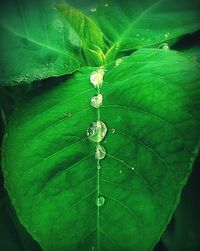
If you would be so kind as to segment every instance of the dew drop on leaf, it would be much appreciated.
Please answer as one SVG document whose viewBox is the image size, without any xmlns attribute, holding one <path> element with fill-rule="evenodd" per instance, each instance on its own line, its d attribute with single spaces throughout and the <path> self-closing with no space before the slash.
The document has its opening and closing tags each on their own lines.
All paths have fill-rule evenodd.
<svg viewBox="0 0 200 251">
<path fill-rule="evenodd" d="M 120 58 L 116 60 L 115 63 L 115 67 L 119 66 L 120 65 L 124 62 L 121 58 Z"/>
<path fill-rule="evenodd" d="M 105 158 L 106 154 L 106 151 L 104 147 L 100 145 L 99 144 L 96 148 L 95 155 L 96 159 L 97 159 L 101 160 Z"/>
<path fill-rule="evenodd" d="M 96 12 L 97 9 L 95 8 L 91 8 L 90 11 L 92 12 Z"/>
<path fill-rule="evenodd" d="M 68 113 L 64 113 L 64 116 L 69 118 L 70 117 L 73 115 L 69 112 Z"/>
<path fill-rule="evenodd" d="M 159 44 L 158 49 L 166 50 L 170 50 L 170 48 L 168 44 L 166 43 L 164 43 L 160 45 Z"/>
<path fill-rule="evenodd" d="M 99 196 L 97 199 L 96 203 L 98 207 L 103 206 L 105 202 L 105 198 L 103 196 Z"/>
<path fill-rule="evenodd" d="M 111 133 L 113 134 L 117 131 L 114 129 L 115 128 L 111 129 Z"/>
<path fill-rule="evenodd" d="M 96 88 L 102 85 L 105 72 L 105 70 L 101 68 L 101 69 L 98 70 L 91 73 L 90 77 L 90 81 L 93 85 L 95 88 Z"/>
<path fill-rule="evenodd" d="M 104 6 L 107 7 L 108 7 L 108 3 L 105 3 Z"/>
<path fill-rule="evenodd" d="M 90 125 L 89 129 L 87 131 L 87 135 L 90 140 L 94 142 L 101 142 L 104 138 L 105 137 L 107 132 L 107 128 L 105 124 L 101 121 L 95 121 L 97 122 L 92 122 Z"/>
<path fill-rule="evenodd" d="M 60 20 L 56 20 L 55 23 L 56 30 L 60 33 L 63 31 L 63 24 Z"/>
<path fill-rule="evenodd" d="M 170 33 L 169 32 L 164 35 L 166 39 L 167 38 L 168 38 Z"/>
<path fill-rule="evenodd" d="M 95 108 L 99 108 L 102 104 L 103 98 L 102 94 L 98 94 L 97 96 L 92 97 L 91 102 L 91 106 Z"/>
</svg>

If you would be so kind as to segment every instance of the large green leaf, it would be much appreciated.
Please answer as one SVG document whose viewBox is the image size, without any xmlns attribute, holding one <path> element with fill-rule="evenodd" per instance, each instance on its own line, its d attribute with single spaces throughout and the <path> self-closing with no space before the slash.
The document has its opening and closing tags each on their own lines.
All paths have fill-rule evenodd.
<svg viewBox="0 0 200 251">
<path fill-rule="evenodd" d="M 48 1 L 41 1 L 37 0 L 33 1 L 25 0 L 9 0 L 5 2 L 1 1 L 0 8 L 0 32 L 1 36 L 0 53 L 0 84 L 7 85 L 21 83 L 29 83 L 35 80 L 47 78 L 51 76 L 59 76 L 64 74 L 71 73 L 78 69 L 82 60 L 80 54 L 81 40 L 68 22 L 62 17 L 57 9 L 53 8 L 53 4 Z"/>
<path fill-rule="evenodd" d="M 90 100 L 97 92 L 90 82 L 90 75 L 97 68 L 85 68 L 69 80 L 61 83 L 29 101 L 13 114 L 9 123 L 4 141 L 3 156 L 4 173 L 6 182 L 6 186 L 17 213 L 21 221 L 32 235 L 40 244 L 44 250 L 52 251 L 95 250 L 126 250 L 149 251 L 156 244 L 169 221 L 172 214 L 179 200 L 181 190 L 185 184 L 191 171 L 192 163 L 197 153 L 199 143 L 200 119 L 200 90 L 199 86 L 200 78 L 199 66 L 181 53 L 155 49 L 142 49 L 130 56 L 108 66 L 104 78 L 104 84 L 99 88 L 103 96 L 103 104 L 100 109 L 96 109 L 90 105 Z M 95 159 L 94 152 L 98 144 L 87 137 L 86 132 L 90 124 L 100 119 L 107 125 L 108 131 L 106 137 L 101 143 L 107 151 L 106 157 L 100 161 Z"/>
<path fill-rule="evenodd" d="M 99 0 L 94 3 L 91 9 L 92 15 L 99 25 L 111 44 L 117 44 L 120 50 L 129 50 L 142 47 L 156 45 L 172 39 L 174 39 L 184 34 L 190 33 L 200 29 L 200 18 L 199 14 L 200 10 L 200 0 L 175 0 L 177 1 L 169 0 L 138 0 L 130 1 L 132 0 L 125 1 L 105 0 L 101 1 Z M 74 0 L 70 2 L 73 4 Z"/>
</svg>

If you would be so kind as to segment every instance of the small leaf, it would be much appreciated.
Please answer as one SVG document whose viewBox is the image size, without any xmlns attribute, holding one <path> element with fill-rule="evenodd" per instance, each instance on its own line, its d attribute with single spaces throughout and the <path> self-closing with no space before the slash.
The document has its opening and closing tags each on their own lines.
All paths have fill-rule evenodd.
<svg viewBox="0 0 200 251">
<path fill-rule="evenodd" d="M 92 49 L 96 49 L 95 46 L 99 47 L 103 50 L 105 46 L 103 39 L 103 34 L 101 30 L 99 28 L 94 21 L 85 15 L 79 10 L 68 6 L 63 4 L 61 5 L 57 4 L 59 5 L 55 5 L 65 19 L 68 21 L 82 41 L 83 47 L 83 48 Z"/>
<path fill-rule="evenodd" d="M 80 51 L 81 49 L 81 41 L 68 22 L 61 17 L 59 12 L 53 6 L 49 1 L 30 0 L 24 0 L 20 1 L 14 0 L 9 0 L 5 2 L 1 2 L 0 9 L 0 33 L 1 37 L 0 52 L 0 85 L 14 85 L 20 83 L 29 83 L 33 81 L 47 78 L 53 76 L 59 76 L 71 73 L 77 70 L 82 62 Z"/>
<path fill-rule="evenodd" d="M 106 69 L 99 71 L 95 68 L 85 68 L 68 80 L 57 85 L 22 105 L 20 109 L 13 114 L 7 127 L 7 136 L 4 140 L 3 157 L 4 173 L 7 189 L 20 220 L 31 234 L 40 244 L 43 249 L 48 251 L 109 250 L 124 250 L 151 251 L 160 238 L 172 215 L 179 201 L 181 191 L 186 182 L 191 171 L 193 161 L 197 154 L 200 140 L 200 87 L 200 67 L 181 53 L 155 49 L 142 49 L 130 56 L 122 59 L 122 64 L 110 64 Z M 99 79 L 99 73 L 104 73 L 104 82 L 94 88 L 89 78 L 94 72 Z M 102 96 L 102 105 L 97 109 L 91 105 L 91 99 L 100 92 Z"/>
<path fill-rule="evenodd" d="M 171 1 L 173 0 L 134 0 L 122 1 L 104 0 L 99 4 L 100 1 L 96 1 L 96 11 L 91 13 L 94 19 L 95 19 L 110 42 L 111 46 L 114 44 L 118 45 L 120 51 L 124 51 L 149 46 L 154 46 L 170 40 L 175 39 L 180 36 L 200 29 L 200 20 L 199 18 L 200 2 L 197 0 L 190 1 L 186 0 Z"/>
</svg>

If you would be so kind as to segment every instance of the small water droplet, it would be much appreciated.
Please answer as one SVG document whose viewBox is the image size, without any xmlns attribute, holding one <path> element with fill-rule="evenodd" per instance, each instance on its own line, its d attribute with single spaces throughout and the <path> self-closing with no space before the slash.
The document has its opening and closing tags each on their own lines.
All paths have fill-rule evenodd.
<svg viewBox="0 0 200 251">
<path fill-rule="evenodd" d="M 63 23 L 59 20 L 56 20 L 55 23 L 56 30 L 60 33 L 62 32 L 64 27 Z"/>
<path fill-rule="evenodd" d="M 137 37 L 139 37 L 139 34 L 136 34 Z"/>
<path fill-rule="evenodd" d="M 166 43 L 164 43 L 160 45 L 159 44 L 158 49 L 166 50 L 170 50 L 170 48 L 168 44 Z"/>
<path fill-rule="evenodd" d="M 98 94 L 97 96 L 92 97 L 91 102 L 91 106 L 95 108 L 99 108 L 102 104 L 103 99 L 103 95 L 102 94 Z"/>
<path fill-rule="evenodd" d="M 67 117 L 71 117 L 72 115 L 69 111 L 68 113 L 64 113 L 64 116 Z"/>
<path fill-rule="evenodd" d="M 117 131 L 114 129 L 115 128 L 111 129 L 111 133 L 113 134 Z"/>
<path fill-rule="evenodd" d="M 98 207 L 103 206 L 105 202 L 105 198 L 103 196 L 99 196 L 97 199 L 96 203 Z"/>
<path fill-rule="evenodd" d="M 104 138 L 105 137 L 107 132 L 107 128 L 105 124 L 101 121 L 95 121 L 97 122 L 92 122 L 89 129 L 87 131 L 87 135 L 91 141 L 96 142 L 101 142 Z"/>
<path fill-rule="evenodd" d="M 122 174 L 123 172 L 124 171 L 120 170 L 119 173 Z"/>
<path fill-rule="evenodd" d="M 134 167 L 131 168 L 134 172 L 135 168 Z"/>
<path fill-rule="evenodd" d="M 108 7 L 108 3 L 105 3 L 104 6 L 107 7 Z"/>
<path fill-rule="evenodd" d="M 90 11 L 92 12 L 96 12 L 97 9 L 95 8 L 91 8 Z"/>
<path fill-rule="evenodd" d="M 169 32 L 165 34 L 164 37 L 167 38 L 169 37 L 170 33 Z"/>
<path fill-rule="evenodd" d="M 102 169 L 101 168 L 100 164 L 98 164 L 97 167 L 98 170 Z"/>
<path fill-rule="evenodd" d="M 96 88 L 102 85 L 105 72 L 105 70 L 101 68 L 102 69 L 98 69 L 98 70 L 91 73 L 90 77 L 90 81 L 94 86 Z"/>
<path fill-rule="evenodd" d="M 120 58 L 116 60 L 115 63 L 115 67 L 119 66 L 120 65 L 124 62 L 123 59 Z"/>
<path fill-rule="evenodd" d="M 105 158 L 106 154 L 106 151 L 104 147 L 100 145 L 99 144 L 96 148 L 95 155 L 96 159 L 97 159 L 101 160 Z"/>
</svg>

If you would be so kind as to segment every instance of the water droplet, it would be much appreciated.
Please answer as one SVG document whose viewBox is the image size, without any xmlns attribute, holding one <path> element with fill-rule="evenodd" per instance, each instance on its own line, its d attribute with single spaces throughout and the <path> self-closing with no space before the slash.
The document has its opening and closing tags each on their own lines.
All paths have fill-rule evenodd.
<svg viewBox="0 0 200 251">
<path fill-rule="evenodd" d="M 102 104 L 103 99 L 103 95 L 102 94 L 98 94 L 98 95 L 93 97 L 91 100 L 91 106 L 95 108 L 99 108 Z"/>
<path fill-rule="evenodd" d="M 170 34 L 169 32 L 164 35 L 166 39 L 167 38 L 168 38 Z"/>
<path fill-rule="evenodd" d="M 55 22 L 55 26 L 58 32 L 61 33 L 62 32 L 64 27 L 62 22 L 60 20 L 56 20 Z"/>
<path fill-rule="evenodd" d="M 96 12 L 97 9 L 95 8 L 91 8 L 90 11 L 92 12 Z"/>
<path fill-rule="evenodd" d="M 72 115 L 69 111 L 68 113 L 64 113 L 64 116 L 67 117 L 71 117 Z"/>
<path fill-rule="evenodd" d="M 98 159 L 101 160 L 105 158 L 106 154 L 106 151 L 104 147 L 100 145 L 99 144 L 96 148 L 95 156 L 97 160 Z"/>
<path fill-rule="evenodd" d="M 160 45 L 159 44 L 158 49 L 166 50 L 170 50 L 170 48 L 168 44 L 166 43 L 164 43 Z"/>
<path fill-rule="evenodd" d="M 113 134 L 117 131 L 114 129 L 115 128 L 111 129 L 111 133 Z"/>
<path fill-rule="evenodd" d="M 100 170 L 101 168 L 100 164 L 97 164 L 97 169 Z"/>
<path fill-rule="evenodd" d="M 107 7 L 108 7 L 108 3 L 105 3 L 104 6 Z"/>
<path fill-rule="evenodd" d="M 101 68 L 101 69 L 98 70 L 91 73 L 90 80 L 91 82 L 94 86 L 96 88 L 102 85 L 105 72 L 105 70 Z"/>
<path fill-rule="evenodd" d="M 89 129 L 87 131 L 87 135 L 91 141 L 96 142 L 101 142 L 104 138 L 105 137 L 107 132 L 107 128 L 105 124 L 101 121 L 95 121 L 97 122 L 92 122 Z"/>
<path fill-rule="evenodd" d="M 124 171 L 120 170 L 119 173 L 122 174 L 123 172 Z"/>
<path fill-rule="evenodd" d="M 105 198 L 103 196 L 99 196 L 97 199 L 96 203 L 98 207 L 103 206 L 105 202 Z"/>
<path fill-rule="evenodd" d="M 136 34 L 137 37 L 139 37 L 139 34 Z"/>
<path fill-rule="evenodd" d="M 115 62 L 115 65 L 116 67 L 120 65 L 124 62 L 120 57 L 119 60 L 118 58 Z"/>
<path fill-rule="evenodd" d="M 131 168 L 134 172 L 135 168 L 134 167 Z"/>
</svg>

